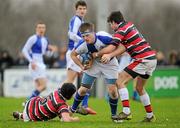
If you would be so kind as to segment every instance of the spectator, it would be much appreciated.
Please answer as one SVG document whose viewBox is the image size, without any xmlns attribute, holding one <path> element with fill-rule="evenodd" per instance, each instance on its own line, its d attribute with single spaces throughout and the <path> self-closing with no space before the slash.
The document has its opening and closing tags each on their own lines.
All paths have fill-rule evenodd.
<svg viewBox="0 0 180 128">
<path fill-rule="evenodd" d="M 15 61 L 15 65 L 18 66 L 23 66 L 28 65 L 28 62 L 21 52 L 19 52 L 18 55 L 17 59 Z"/>
<path fill-rule="evenodd" d="M 44 58 L 44 63 L 45 63 L 47 68 L 52 68 L 52 66 L 54 62 L 56 57 L 53 57 L 57 55 L 55 55 L 56 53 L 52 55 L 46 54 L 42 57 Z"/>
<path fill-rule="evenodd" d="M 157 64 L 158 66 L 162 66 L 167 65 L 167 60 L 166 62 L 165 57 L 162 51 L 158 51 L 156 55 L 157 60 Z"/>
<path fill-rule="evenodd" d="M 2 59 L 2 51 L 0 49 L 0 65 L 1 67 Z"/>
<path fill-rule="evenodd" d="M 45 65 L 46 63 L 47 68 L 52 68 L 54 63 L 57 59 L 59 56 L 58 47 L 56 46 L 54 44 L 54 47 L 56 47 L 56 51 L 55 49 L 54 52 L 48 52 L 43 56 L 44 60 Z"/>
<path fill-rule="evenodd" d="M 4 77 L 3 79 L 3 73 L 5 69 L 10 68 L 13 64 L 13 58 L 12 58 L 7 50 L 5 50 L 1 52 L 0 55 L 0 67 L 1 79 L 3 82 Z"/>
<path fill-rule="evenodd" d="M 60 48 L 59 55 L 57 59 L 53 64 L 53 68 L 66 68 L 66 53 L 67 49 L 64 45 L 64 47 Z"/>
<path fill-rule="evenodd" d="M 180 67 L 180 50 L 177 55 L 177 60 L 176 65 Z"/>
<path fill-rule="evenodd" d="M 1 70 L 3 70 L 7 68 L 10 68 L 13 64 L 13 59 L 7 50 L 3 50 L 5 51 L 2 51 L 1 55 L 0 66 Z"/>
<path fill-rule="evenodd" d="M 177 51 L 173 50 L 171 52 L 170 50 L 169 57 L 168 65 L 176 65 L 178 57 Z"/>
</svg>

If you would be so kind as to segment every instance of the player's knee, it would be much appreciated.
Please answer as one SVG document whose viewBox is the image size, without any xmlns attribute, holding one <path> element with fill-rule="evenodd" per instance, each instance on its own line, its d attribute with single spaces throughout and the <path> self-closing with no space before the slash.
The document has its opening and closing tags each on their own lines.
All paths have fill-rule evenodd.
<svg viewBox="0 0 180 128">
<path fill-rule="evenodd" d="M 109 94 L 112 99 L 113 97 L 113 99 L 118 97 L 117 87 L 116 86 L 112 86 L 108 88 Z"/>
<path fill-rule="evenodd" d="M 117 91 L 111 91 L 113 92 L 109 92 L 110 97 L 113 99 L 114 99 L 118 98 L 118 94 Z"/>
<path fill-rule="evenodd" d="M 65 81 L 64 83 L 73 83 L 75 79 L 75 77 L 68 77 Z"/>
<path fill-rule="evenodd" d="M 137 85 L 136 88 L 136 90 L 139 94 L 143 92 L 143 86 L 139 85 Z"/>
<path fill-rule="evenodd" d="M 89 89 L 85 87 L 81 86 L 78 90 L 78 93 L 82 96 L 86 95 L 86 94 Z"/>
<path fill-rule="evenodd" d="M 127 83 L 128 82 L 125 82 L 121 80 L 117 80 L 116 82 L 117 88 L 124 88 Z"/>
</svg>

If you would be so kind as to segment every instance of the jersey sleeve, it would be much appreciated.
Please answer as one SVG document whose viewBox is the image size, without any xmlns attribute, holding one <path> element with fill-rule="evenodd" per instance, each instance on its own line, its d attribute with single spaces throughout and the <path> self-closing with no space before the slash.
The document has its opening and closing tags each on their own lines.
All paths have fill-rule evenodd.
<svg viewBox="0 0 180 128">
<path fill-rule="evenodd" d="M 69 112 L 68 107 L 69 106 L 65 103 L 62 103 L 58 108 L 57 110 L 58 114 L 59 115 L 60 115 L 64 112 Z"/>
<path fill-rule="evenodd" d="M 68 33 L 69 38 L 74 41 L 77 42 L 78 42 L 82 39 L 79 35 L 78 37 L 78 31 L 81 24 L 81 20 L 80 19 L 76 17 L 74 21 L 73 20 L 71 24 L 70 22 L 70 29 Z"/>
<path fill-rule="evenodd" d="M 112 38 L 112 37 L 109 33 L 102 31 L 101 31 L 97 33 L 97 36 L 99 40 L 102 40 L 100 41 L 107 45 L 111 44 Z"/>
<path fill-rule="evenodd" d="M 79 42 L 75 47 L 75 52 L 79 54 L 79 55 L 85 53 L 89 52 L 88 51 L 87 45 L 85 41 L 84 40 L 80 40 Z"/>
<path fill-rule="evenodd" d="M 36 42 L 37 38 L 36 36 L 32 36 L 29 38 L 28 39 L 25 44 L 22 50 L 22 52 L 26 59 L 30 62 L 32 61 L 32 57 L 30 55 L 31 48 L 35 42 Z"/>
</svg>

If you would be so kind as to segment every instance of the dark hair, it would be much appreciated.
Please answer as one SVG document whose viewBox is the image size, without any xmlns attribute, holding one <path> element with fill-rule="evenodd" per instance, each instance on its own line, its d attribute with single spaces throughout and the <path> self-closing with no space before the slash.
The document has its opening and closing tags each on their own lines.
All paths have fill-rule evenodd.
<svg viewBox="0 0 180 128">
<path fill-rule="evenodd" d="M 69 100 L 76 91 L 76 86 L 75 88 L 74 84 L 70 83 L 64 83 L 61 88 L 61 95 L 68 100 Z"/>
<path fill-rule="evenodd" d="M 80 0 L 76 2 L 75 7 L 77 10 L 78 6 L 83 6 L 87 7 L 87 5 L 85 1 Z"/>
<path fill-rule="evenodd" d="M 107 19 L 108 24 L 109 22 L 113 22 L 113 21 L 118 24 L 123 21 L 124 21 L 124 18 L 121 12 L 119 11 L 113 11 L 115 12 L 111 12 L 111 13 Z"/>
<path fill-rule="evenodd" d="M 79 29 L 80 32 L 83 33 L 87 31 L 88 30 L 90 32 L 94 32 L 94 24 L 87 22 L 83 23 L 82 23 Z"/>
</svg>

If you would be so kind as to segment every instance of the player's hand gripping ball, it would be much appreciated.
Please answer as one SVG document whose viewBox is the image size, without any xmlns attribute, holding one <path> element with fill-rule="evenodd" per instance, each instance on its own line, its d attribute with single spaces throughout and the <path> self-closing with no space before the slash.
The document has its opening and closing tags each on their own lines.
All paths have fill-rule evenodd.
<svg viewBox="0 0 180 128">
<path fill-rule="evenodd" d="M 81 60 L 82 63 L 85 68 L 85 70 L 91 68 L 93 63 L 93 58 L 91 53 L 85 53 L 80 56 Z"/>
</svg>

